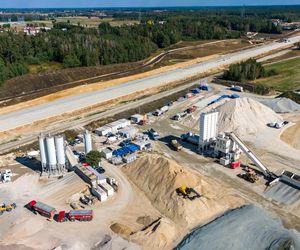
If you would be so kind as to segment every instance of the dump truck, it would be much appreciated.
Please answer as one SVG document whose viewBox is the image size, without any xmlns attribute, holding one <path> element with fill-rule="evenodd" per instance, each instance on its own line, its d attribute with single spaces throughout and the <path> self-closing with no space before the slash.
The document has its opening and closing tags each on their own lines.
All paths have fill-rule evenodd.
<svg viewBox="0 0 300 250">
<path fill-rule="evenodd" d="M 72 210 L 69 212 L 61 211 L 57 214 L 56 219 L 59 222 L 63 222 L 70 221 L 74 222 L 75 220 L 82 221 L 91 221 L 93 218 L 93 210 Z"/>
<path fill-rule="evenodd" d="M 56 209 L 48 205 L 38 201 L 32 200 L 26 206 L 29 210 L 33 211 L 35 214 L 38 213 L 43 216 L 44 216 L 48 218 L 52 218 L 56 212 Z"/>
<path fill-rule="evenodd" d="M 180 186 L 180 187 L 176 189 L 176 191 L 178 195 L 184 197 L 182 198 L 187 198 L 191 200 L 193 200 L 197 198 L 200 198 L 200 194 L 193 189 L 193 188 L 185 186 Z"/>
<path fill-rule="evenodd" d="M 14 209 L 16 208 L 16 203 L 11 203 L 13 204 L 7 204 L 9 205 L 4 204 L 0 205 L 0 215 L 1 215 L 5 212 L 10 212 Z"/>
<path fill-rule="evenodd" d="M 178 141 L 174 139 L 175 140 L 171 140 L 170 143 L 170 145 L 174 150 L 179 151 L 183 148 L 181 144 L 180 145 Z"/>
</svg>

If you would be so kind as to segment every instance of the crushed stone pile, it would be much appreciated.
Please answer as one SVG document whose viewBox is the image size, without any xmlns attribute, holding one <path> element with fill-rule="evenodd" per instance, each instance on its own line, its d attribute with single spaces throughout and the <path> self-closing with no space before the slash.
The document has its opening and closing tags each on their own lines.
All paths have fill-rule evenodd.
<svg viewBox="0 0 300 250">
<path fill-rule="evenodd" d="M 219 132 L 234 132 L 241 136 L 252 134 L 253 135 L 266 128 L 267 124 L 271 122 L 281 122 L 282 120 L 281 116 L 275 113 L 272 109 L 251 98 L 243 97 L 245 98 L 240 98 L 234 99 L 218 107 L 217 109 L 219 112 L 219 121 L 218 125 L 219 129 Z"/>
<path fill-rule="evenodd" d="M 126 166 L 123 170 L 131 180 L 140 190 L 144 192 L 147 197 L 156 209 L 162 214 L 172 220 L 178 225 L 182 224 L 186 227 L 192 228 L 202 221 L 212 218 L 229 207 L 233 208 L 242 203 L 241 199 L 228 194 L 228 190 L 217 183 L 207 178 L 202 177 L 190 170 L 187 170 L 173 161 L 159 155 L 147 155 Z M 194 188 L 202 197 L 194 200 L 184 199 L 176 194 L 176 189 L 183 185 Z"/>
<path fill-rule="evenodd" d="M 300 249 L 300 234 L 295 230 L 291 230 L 285 229 L 280 221 L 273 218 L 264 210 L 253 205 L 245 205 L 240 208 L 228 212 L 210 223 L 203 226 L 195 230 L 184 238 L 182 241 L 175 249 L 186 250 L 198 249 L 199 245 L 203 249 L 213 249 L 217 250 L 226 249 L 236 250 L 269 249 Z"/>
<path fill-rule="evenodd" d="M 262 100 L 261 103 L 267 106 L 277 113 L 289 113 L 294 112 L 300 110 L 300 105 L 288 98 L 282 97 L 281 98 L 277 98 L 266 100 Z"/>
</svg>

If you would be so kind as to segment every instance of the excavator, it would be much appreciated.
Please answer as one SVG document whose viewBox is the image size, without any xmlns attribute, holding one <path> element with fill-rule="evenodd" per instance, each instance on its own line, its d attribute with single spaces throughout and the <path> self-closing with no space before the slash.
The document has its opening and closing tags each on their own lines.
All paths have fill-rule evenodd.
<svg viewBox="0 0 300 250">
<path fill-rule="evenodd" d="M 2 215 L 5 211 L 8 212 L 9 212 L 16 208 L 16 203 L 13 203 L 8 205 L 4 204 L 0 205 L 0 215 Z"/>
<path fill-rule="evenodd" d="M 176 189 L 176 191 L 178 195 L 184 197 L 182 198 L 187 198 L 191 200 L 193 200 L 197 198 L 200 198 L 200 194 L 196 192 L 193 188 L 185 186 L 180 186 L 180 187 Z"/>
</svg>

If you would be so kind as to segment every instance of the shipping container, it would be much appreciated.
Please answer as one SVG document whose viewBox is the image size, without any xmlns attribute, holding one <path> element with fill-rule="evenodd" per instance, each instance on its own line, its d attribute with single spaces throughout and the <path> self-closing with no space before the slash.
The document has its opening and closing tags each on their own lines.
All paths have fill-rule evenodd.
<svg viewBox="0 0 300 250">
<path fill-rule="evenodd" d="M 108 197 L 111 196 L 113 196 L 114 192 L 114 190 L 112 186 L 111 186 L 106 182 L 104 183 L 99 184 L 99 187 L 103 189 L 106 193 Z"/>
<path fill-rule="evenodd" d="M 91 189 L 91 193 L 96 197 L 102 202 L 106 201 L 108 198 L 107 194 L 101 187 L 97 186 L 98 187 L 92 187 Z"/>
</svg>

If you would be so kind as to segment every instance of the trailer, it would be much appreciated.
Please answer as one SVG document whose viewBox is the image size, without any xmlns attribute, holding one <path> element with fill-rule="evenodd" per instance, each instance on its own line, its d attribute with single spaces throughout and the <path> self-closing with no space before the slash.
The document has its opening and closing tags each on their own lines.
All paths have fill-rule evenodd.
<svg viewBox="0 0 300 250">
<path fill-rule="evenodd" d="M 50 218 L 56 213 L 56 209 L 48 205 L 38 201 L 32 200 L 26 205 L 28 209 L 34 212 L 34 213 L 38 213 L 43 216 Z"/>
<path fill-rule="evenodd" d="M 57 216 L 57 221 L 60 222 L 65 222 L 69 220 L 70 221 L 74 222 L 75 220 L 82 221 L 91 221 L 93 218 L 93 210 L 72 210 L 68 213 L 67 213 L 64 211 L 60 211 Z"/>
</svg>

